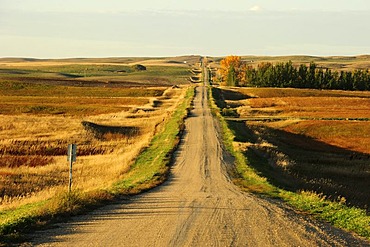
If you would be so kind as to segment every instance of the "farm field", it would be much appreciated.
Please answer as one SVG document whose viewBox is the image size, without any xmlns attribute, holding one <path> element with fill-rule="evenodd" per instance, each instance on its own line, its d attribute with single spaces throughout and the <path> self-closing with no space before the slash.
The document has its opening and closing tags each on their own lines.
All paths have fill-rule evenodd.
<svg viewBox="0 0 370 247">
<path fill-rule="evenodd" d="M 218 100 L 218 105 L 225 109 L 223 112 L 236 136 L 234 145 L 243 151 L 248 158 L 252 166 L 272 183 L 282 188 L 294 191 L 307 190 L 321 194 L 330 199 L 345 202 L 349 205 L 363 208 L 369 211 L 370 198 L 367 190 L 370 186 L 370 92 L 362 92 L 332 91 L 299 89 L 250 88 L 217 88 L 221 96 Z"/>
<path fill-rule="evenodd" d="M 73 188 L 80 191 L 90 191 L 107 188 L 124 176 L 139 153 L 147 146 L 154 135 L 160 131 L 183 98 L 188 87 L 189 66 L 179 62 L 163 60 L 156 60 L 152 65 L 147 61 L 141 61 L 147 68 L 143 71 L 136 70 L 134 64 L 122 64 L 114 59 L 110 60 L 86 60 L 46 61 L 26 61 L 18 59 L 1 59 L 0 64 L 0 210 L 12 208 L 50 198 L 68 188 L 69 167 L 66 158 L 67 146 L 71 143 L 77 143 L 77 160 L 74 164 Z"/>
</svg>

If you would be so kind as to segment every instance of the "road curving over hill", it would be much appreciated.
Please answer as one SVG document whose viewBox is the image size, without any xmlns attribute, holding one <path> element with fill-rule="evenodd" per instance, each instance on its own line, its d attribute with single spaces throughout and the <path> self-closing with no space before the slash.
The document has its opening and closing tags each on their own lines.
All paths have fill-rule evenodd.
<svg viewBox="0 0 370 247">
<path fill-rule="evenodd" d="M 327 224 L 316 222 L 294 212 L 280 203 L 259 198 L 247 193 L 243 192 L 231 182 L 227 173 L 228 167 L 232 167 L 232 160 L 222 147 L 217 122 L 211 114 L 208 105 L 207 92 L 206 87 L 198 86 L 196 92 L 193 110 L 190 117 L 186 120 L 186 129 L 175 158 L 170 177 L 164 184 L 149 192 L 115 204 L 107 206 L 88 215 L 76 217 L 71 222 L 59 224 L 56 228 L 37 233 L 33 239 L 33 244 L 44 246 L 366 246 L 368 242 L 358 239 L 350 234 L 332 227 Z"/>
</svg>

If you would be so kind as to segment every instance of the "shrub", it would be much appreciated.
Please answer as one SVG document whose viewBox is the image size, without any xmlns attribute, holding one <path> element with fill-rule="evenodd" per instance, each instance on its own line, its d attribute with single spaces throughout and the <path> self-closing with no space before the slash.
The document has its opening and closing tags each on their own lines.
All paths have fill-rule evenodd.
<svg viewBox="0 0 370 247">
<path fill-rule="evenodd" d="M 236 110 L 237 109 L 229 108 L 223 108 L 221 112 L 222 116 L 235 117 L 239 117 L 239 115 Z"/>
</svg>

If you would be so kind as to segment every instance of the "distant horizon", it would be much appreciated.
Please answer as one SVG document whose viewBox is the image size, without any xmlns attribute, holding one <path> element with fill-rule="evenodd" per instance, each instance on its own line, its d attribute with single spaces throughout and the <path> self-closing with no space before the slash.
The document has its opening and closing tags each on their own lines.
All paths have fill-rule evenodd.
<svg viewBox="0 0 370 247">
<path fill-rule="evenodd" d="M 265 55 L 243 54 L 231 54 L 216 56 L 210 55 L 188 54 L 183 55 L 165 56 L 99 56 L 95 57 L 91 56 L 81 57 L 22 57 L 12 56 L 0 57 L 0 59 L 24 59 L 47 60 L 52 60 L 75 59 L 108 59 L 113 58 L 111 59 L 120 58 L 164 58 L 187 57 L 191 56 L 208 57 L 224 57 L 232 55 L 243 57 L 316 57 L 320 58 L 327 57 L 353 57 L 370 56 L 370 52 L 369 54 L 364 54 L 342 55 L 320 55 L 298 54 L 275 55 Z"/>
<path fill-rule="evenodd" d="M 172 57 L 181 54 L 212 54 L 209 56 L 222 57 L 231 54 L 258 54 L 255 56 L 282 56 L 294 54 L 306 54 L 310 56 L 354 56 L 354 54 L 370 54 L 370 35 L 368 24 L 370 20 L 370 5 L 368 0 L 318 0 L 306 1 L 284 0 L 252 0 L 248 1 L 240 0 L 223 1 L 205 0 L 189 0 L 185 2 L 164 0 L 151 1 L 145 0 L 123 2 L 119 0 L 77 0 L 40 0 L 28 1 L 0 0 L 0 57 L 63 58 L 86 57 Z"/>
</svg>

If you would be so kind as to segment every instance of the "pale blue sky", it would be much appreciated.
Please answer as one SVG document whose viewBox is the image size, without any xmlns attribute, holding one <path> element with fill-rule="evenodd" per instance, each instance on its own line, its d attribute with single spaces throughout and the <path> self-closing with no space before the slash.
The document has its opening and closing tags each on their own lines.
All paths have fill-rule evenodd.
<svg viewBox="0 0 370 247">
<path fill-rule="evenodd" d="M 285 55 L 296 54 L 319 55 L 347 55 L 370 54 L 370 0 L 194 0 L 181 1 L 169 0 L 26 0 L 0 0 L 0 57 L 25 57 L 48 58 L 75 57 L 142 56 L 171 56 L 191 54 L 218 56 L 231 54 L 244 55 Z"/>
</svg>

